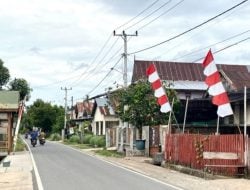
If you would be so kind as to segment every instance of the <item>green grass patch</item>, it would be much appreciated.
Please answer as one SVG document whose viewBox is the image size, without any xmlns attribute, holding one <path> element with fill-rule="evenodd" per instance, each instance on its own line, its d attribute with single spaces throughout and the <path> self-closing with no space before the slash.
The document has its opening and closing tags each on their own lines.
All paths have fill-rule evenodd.
<svg viewBox="0 0 250 190">
<path fill-rule="evenodd" d="M 22 139 L 19 137 L 18 137 L 15 150 L 17 152 L 26 150 L 26 146 Z"/>
<path fill-rule="evenodd" d="M 80 149 L 86 149 L 93 148 L 93 146 L 89 144 L 80 144 L 75 142 L 71 142 L 67 140 L 66 140 L 62 143 L 66 145 L 67 145 Z"/>
<path fill-rule="evenodd" d="M 95 150 L 94 152 L 99 155 L 109 157 L 114 157 L 121 158 L 125 156 L 123 154 L 118 152 L 115 150 L 108 150 L 104 149 L 102 150 Z"/>
</svg>

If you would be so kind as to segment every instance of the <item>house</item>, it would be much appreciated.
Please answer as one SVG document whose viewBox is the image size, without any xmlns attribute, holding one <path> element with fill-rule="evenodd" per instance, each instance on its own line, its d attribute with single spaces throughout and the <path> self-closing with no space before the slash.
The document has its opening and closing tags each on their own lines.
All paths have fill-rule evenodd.
<svg viewBox="0 0 250 190">
<path fill-rule="evenodd" d="M 120 121 L 118 117 L 116 115 L 110 103 L 107 98 L 108 97 L 102 96 L 104 97 L 98 97 L 94 99 L 93 114 L 92 127 L 92 131 L 94 135 L 106 135 L 106 146 L 108 147 L 112 146 L 116 146 L 117 131 Z"/>
<path fill-rule="evenodd" d="M 15 123 L 17 116 L 19 105 L 19 92 L 17 91 L 0 91 L 0 156 L 2 156 L 8 154 L 12 151 L 14 134 L 15 132 Z"/>
<path fill-rule="evenodd" d="M 70 117 L 70 121 L 72 121 L 78 126 L 79 130 L 80 130 L 83 125 L 85 121 L 87 121 L 91 122 L 92 120 L 93 102 L 87 101 L 89 100 L 85 100 L 82 102 L 76 102 L 75 106 L 73 106 L 69 113 Z M 89 130 L 91 130 L 91 128 L 89 125 Z"/>
<path fill-rule="evenodd" d="M 206 76 L 203 73 L 203 68 L 201 63 L 174 62 L 156 61 L 135 60 L 132 77 L 132 83 L 143 79 L 147 80 L 146 70 L 150 64 L 154 63 L 157 69 L 160 79 L 166 83 L 169 88 L 173 88 L 177 91 L 177 95 L 180 100 L 182 105 L 180 114 L 176 117 L 179 123 L 183 123 L 183 118 L 186 101 L 189 100 L 189 103 L 187 115 L 187 123 L 191 124 L 195 122 L 197 123 L 206 121 L 206 125 L 212 121 L 213 125 L 216 123 L 217 116 L 216 111 L 217 108 L 212 104 L 207 92 L 207 86 L 204 81 Z M 226 117 L 223 121 L 224 124 L 243 125 L 242 113 L 243 109 L 243 89 L 245 86 L 250 89 L 250 65 L 231 65 L 217 64 L 218 71 L 220 71 L 221 79 L 229 95 L 234 113 L 234 116 Z M 250 103 L 248 102 L 247 106 L 248 116 L 247 124 L 250 125 Z M 240 94 L 242 98 L 235 99 L 235 94 Z M 250 98 L 248 95 L 248 101 Z"/>
</svg>

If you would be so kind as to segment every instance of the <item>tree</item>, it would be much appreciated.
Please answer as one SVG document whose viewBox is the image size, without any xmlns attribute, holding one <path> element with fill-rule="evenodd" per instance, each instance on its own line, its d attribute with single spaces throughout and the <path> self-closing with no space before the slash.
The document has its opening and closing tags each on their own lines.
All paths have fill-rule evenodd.
<svg viewBox="0 0 250 190">
<path fill-rule="evenodd" d="M 26 100 L 29 100 L 30 96 L 30 93 L 32 90 L 29 86 L 26 80 L 22 78 L 18 79 L 15 78 L 15 79 L 10 82 L 9 85 L 10 90 L 15 90 L 20 92 L 20 98 L 22 101 L 25 97 L 26 95 Z"/>
<path fill-rule="evenodd" d="M 8 83 L 10 76 L 8 68 L 4 67 L 4 63 L 0 58 L 0 89 L 1 91 L 2 87 Z"/>
<path fill-rule="evenodd" d="M 157 101 L 152 90 L 149 82 L 139 81 L 135 84 L 131 84 L 128 88 L 124 88 L 110 94 L 110 98 L 118 101 L 117 113 L 123 122 L 128 122 L 132 124 L 140 130 L 141 130 L 142 126 L 146 126 L 147 125 L 152 126 L 162 124 L 167 124 L 168 120 L 169 114 L 163 113 L 160 112 L 160 107 L 157 103 Z M 174 107 L 177 112 L 179 103 L 176 98 L 176 92 L 171 89 L 166 89 L 166 90 L 170 103 L 175 96 L 175 102 Z"/>
<path fill-rule="evenodd" d="M 27 112 L 25 117 L 27 117 L 29 122 L 29 125 L 33 125 L 30 127 L 36 127 L 40 128 L 47 133 L 50 133 L 56 131 L 52 128 L 54 127 L 58 127 L 59 129 L 57 130 L 60 130 L 60 127 L 63 128 L 63 123 L 64 109 L 63 107 L 53 106 L 49 103 L 47 103 L 40 99 L 38 99 L 32 105 L 27 108 Z M 25 125 L 23 122 L 22 125 Z"/>
</svg>

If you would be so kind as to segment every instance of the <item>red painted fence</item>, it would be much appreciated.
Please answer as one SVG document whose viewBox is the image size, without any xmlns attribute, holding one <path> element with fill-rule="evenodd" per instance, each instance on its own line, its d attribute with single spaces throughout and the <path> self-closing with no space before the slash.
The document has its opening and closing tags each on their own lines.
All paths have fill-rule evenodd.
<svg viewBox="0 0 250 190">
<path fill-rule="evenodd" d="M 208 166 L 210 171 L 220 174 L 234 175 L 239 173 L 238 169 L 242 167 L 239 166 L 244 166 L 244 139 L 243 135 L 211 135 L 189 134 L 171 134 L 166 136 L 165 147 L 165 161 L 186 166 L 197 169 L 203 169 Z"/>
</svg>

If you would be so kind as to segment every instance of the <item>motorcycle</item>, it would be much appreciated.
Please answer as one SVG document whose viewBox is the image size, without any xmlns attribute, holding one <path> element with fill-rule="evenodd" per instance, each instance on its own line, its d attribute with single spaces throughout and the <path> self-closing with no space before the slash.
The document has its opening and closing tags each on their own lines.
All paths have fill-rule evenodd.
<svg viewBox="0 0 250 190">
<path fill-rule="evenodd" d="M 35 138 L 33 139 L 31 139 L 31 143 L 34 148 L 37 143 L 37 139 Z"/>
<path fill-rule="evenodd" d="M 40 138 L 39 141 L 40 145 L 44 145 L 45 143 L 45 138 L 43 137 L 44 138 Z"/>
<path fill-rule="evenodd" d="M 28 137 L 28 133 L 25 133 L 25 139 L 29 138 Z"/>
</svg>

